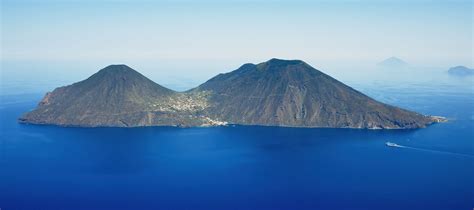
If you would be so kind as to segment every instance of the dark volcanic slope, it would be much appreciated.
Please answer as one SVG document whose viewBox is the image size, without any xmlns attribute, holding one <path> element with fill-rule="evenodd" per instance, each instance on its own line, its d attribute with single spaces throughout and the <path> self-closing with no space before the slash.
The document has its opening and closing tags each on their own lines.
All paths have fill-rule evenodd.
<svg viewBox="0 0 474 210">
<path fill-rule="evenodd" d="M 158 125 L 175 125 L 180 124 L 180 116 L 176 116 L 172 113 L 160 111 L 155 107 L 159 104 L 175 95 L 174 91 L 170 90 L 159 85 L 150 80 L 136 71 L 125 65 L 110 65 L 83 81 L 67 86 L 58 88 L 46 95 L 35 110 L 24 115 L 19 121 L 31 123 L 82 126 L 135 126 Z"/>
<path fill-rule="evenodd" d="M 237 124 L 254 125 L 294 126 L 303 127 L 336 127 L 359 128 L 419 128 L 432 123 L 435 119 L 378 102 L 323 73 L 313 68 L 302 61 L 296 60 L 285 60 L 273 59 L 257 65 L 247 64 L 232 72 L 218 75 L 192 91 L 200 91 L 204 90 L 213 92 L 211 99 L 213 106 L 208 109 L 211 117 Z"/>
<path fill-rule="evenodd" d="M 110 65 L 83 81 L 67 86 L 58 88 L 45 96 L 36 109 L 21 117 L 20 121 L 25 123 L 50 124 L 69 126 L 106 126 L 123 127 L 168 125 L 173 126 L 197 126 L 222 125 L 226 122 L 245 125 L 263 125 L 309 127 L 377 128 L 419 128 L 439 120 L 380 103 L 349 87 L 299 60 L 283 60 L 273 59 L 257 65 L 247 63 L 237 70 L 226 74 L 220 74 L 193 90 L 182 93 L 172 91 L 157 84 L 125 65 Z"/>
</svg>

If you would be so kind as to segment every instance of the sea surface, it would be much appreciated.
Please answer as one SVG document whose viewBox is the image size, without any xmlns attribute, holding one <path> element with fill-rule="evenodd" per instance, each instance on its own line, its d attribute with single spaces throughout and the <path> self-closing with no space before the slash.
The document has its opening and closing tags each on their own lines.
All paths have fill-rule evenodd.
<svg viewBox="0 0 474 210">
<path fill-rule="evenodd" d="M 382 130 L 286 128 L 251 126 L 235 126 L 203 128 L 148 127 L 144 128 L 77 128 L 18 124 L 17 119 L 23 113 L 34 108 L 44 93 L 2 95 L 0 106 L 0 206 L 1 210 L 22 209 L 470 209 L 474 208 L 474 91 L 471 81 L 449 79 L 445 82 L 431 81 L 420 83 L 403 83 L 378 81 L 368 82 L 348 82 L 351 86 L 381 101 L 426 114 L 444 116 L 450 120 L 446 123 L 436 124 L 424 129 L 406 130 Z M 400 148 L 386 146 L 385 142 L 391 142 L 404 146 Z"/>
</svg>

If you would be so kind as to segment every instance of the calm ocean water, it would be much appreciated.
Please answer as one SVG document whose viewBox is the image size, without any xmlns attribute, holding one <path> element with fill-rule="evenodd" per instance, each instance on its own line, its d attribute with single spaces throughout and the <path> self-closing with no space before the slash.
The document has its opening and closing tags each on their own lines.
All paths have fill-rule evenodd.
<svg viewBox="0 0 474 210">
<path fill-rule="evenodd" d="M 375 83 L 370 85 L 354 87 L 380 100 L 427 114 L 447 116 L 450 122 L 415 130 L 371 130 L 287 128 L 248 126 L 235 126 L 211 128 L 181 128 L 165 127 L 143 128 L 69 128 L 18 124 L 16 120 L 22 113 L 35 107 L 41 94 L 29 94 L 2 96 L 0 107 L 1 125 L 0 156 L 0 206 L 2 210 L 21 209 L 272 209 L 473 209 L 474 204 L 474 94 L 471 87 L 460 91 L 450 86 L 431 85 L 417 85 L 393 86 Z M 384 145 L 388 141 L 403 145 L 407 148 L 392 148 Z"/>
</svg>

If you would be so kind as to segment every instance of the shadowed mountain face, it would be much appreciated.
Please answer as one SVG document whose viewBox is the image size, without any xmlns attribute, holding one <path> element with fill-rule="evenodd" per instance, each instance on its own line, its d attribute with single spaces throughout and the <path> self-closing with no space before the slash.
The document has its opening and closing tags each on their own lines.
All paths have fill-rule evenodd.
<svg viewBox="0 0 474 210">
<path fill-rule="evenodd" d="M 284 60 L 273 59 L 267 62 L 256 65 L 246 64 L 232 72 L 216 76 L 200 86 L 194 91 L 205 90 L 213 92 L 211 100 L 214 105 L 210 109 L 209 113 L 214 117 L 238 124 L 288 126 L 311 127 L 375 128 L 419 128 L 431 123 L 432 119 L 428 117 L 378 102 L 310 66 L 303 61 L 295 60 L 288 61 Z"/>
<path fill-rule="evenodd" d="M 216 76 L 198 87 L 184 93 L 172 91 L 157 84 L 125 65 L 114 65 L 107 67 L 85 80 L 72 85 L 59 88 L 47 94 L 36 109 L 24 115 L 19 121 L 29 123 L 52 124 L 79 126 L 156 126 L 160 125 L 183 126 L 221 125 L 225 122 L 234 124 L 251 125 L 310 127 L 371 128 L 420 128 L 439 120 L 378 102 L 302 62 L 304 61 L 272 59 L 258 65 L 246 64 L 234 71 Z"/>
</svg>

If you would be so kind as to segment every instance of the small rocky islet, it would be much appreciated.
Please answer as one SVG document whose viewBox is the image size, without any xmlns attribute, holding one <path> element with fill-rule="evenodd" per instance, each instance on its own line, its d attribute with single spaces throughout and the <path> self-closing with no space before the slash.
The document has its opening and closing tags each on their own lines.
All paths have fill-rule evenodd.
<svg viewBox="0 0 474 210">
<path fill-rule="evenodd" d="M 229 124 L 296 127 L 360 128 L 365 129 L 404 129 L 421 128 L 434 123 L 444 121 L 443 117 L 427 116 L 379 102 L 325 74 L 300 60 L 290 60 L 273 59 L 257 64 L 245 64 L 231 72 L 217 75 L 199 86 L 184 92 L 176 92 L 155 83 L 126 65 L 110 65 L 84 80 L 67 86 L 57 88 L 45 95 L 36 108 L 20 117 L 19 121 L 23 123 L 86 127 L 128 127 L 151 126 L 178 126 L 182 127 L 217 126 Z"/>
<path fill-rule="evenodd" d="M 473 76 L 474 74 L 474 69 L 466 67 L 467 66 L 456 66 L 448 69 L 448 74 L 454 76 L 458 76 L 462 77 L 467 76 Z"/>
</svg>

